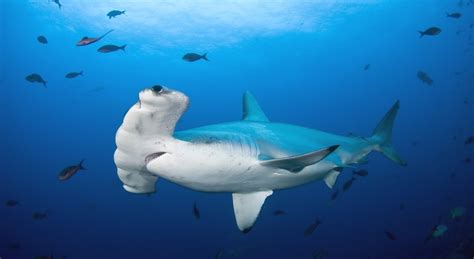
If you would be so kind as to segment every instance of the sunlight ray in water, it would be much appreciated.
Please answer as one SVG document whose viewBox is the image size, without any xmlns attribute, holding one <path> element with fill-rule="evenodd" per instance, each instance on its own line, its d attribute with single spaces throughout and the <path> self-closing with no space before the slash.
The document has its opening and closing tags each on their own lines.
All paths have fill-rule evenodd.
<svg viewBox="0 0 474 259">
<path fill-rule="evenodd" d="M 123 34 L 138 40 L 144 38 L 150 43 L 162 46 L 181 45 L 189 45 L 210 48 L 235 44 L 247 39 L 255 37 L 278 35 L 288 32 L 313 32 L 317 30 L 323 30 L 329 21 L 337 16 L 341 17 L 345 14 L 356 11 L 366 5 L 376 4 L 379 0 L 345 1 L 317 0 L 313 1 L 214 1 L 210 0 L 192 1 L 153 1 L 149 0 L 135 1 L 102 1 L 87 5 L 78 0 L 72 0 L 62 4 L 61 11 L 50 2 L 43 0 L 30 0 L 31 3 L 50 12 L 59 12 L 61 16 L 53 16 L 56 23 L 69 24 L 69 30 L 97 33 L 110 29 L 120 30 Z M 109 19 L 106 14 L 110 11 L 112 6 L 117 10 L 126 10 L 125 14 Z"/>
</svg>

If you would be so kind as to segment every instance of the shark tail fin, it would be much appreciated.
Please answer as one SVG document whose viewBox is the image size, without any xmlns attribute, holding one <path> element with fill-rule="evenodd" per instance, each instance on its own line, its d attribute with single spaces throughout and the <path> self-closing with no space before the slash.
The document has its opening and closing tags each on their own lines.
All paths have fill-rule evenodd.
<svg viewBox="0 0 474 259">
<path fill-rule="evenodd" d="M 369 139 L 371 144 L 375 145 L 375 150 L 380 152 L 389 159 L 400 165 L 406 165 L 406 163 L 398 154 L 392 146 L 391 143 L 393 125 L 399 108 L 399 101 L 397 101 L 385 115 L 374 130 L 372 135 Z"/>
<path fill-rule="evenodd" d="M 418 31 L 420 34 L 420 38 L 421 38 L 426 34 L 422 31 Z"/>
<path fill-rule="evenodd" d="M 206 53 L 202 55 L 201 58 L 207 61 L 209 61 L 209 59 L 207 57 L 207 53 Z"/>
</svg>

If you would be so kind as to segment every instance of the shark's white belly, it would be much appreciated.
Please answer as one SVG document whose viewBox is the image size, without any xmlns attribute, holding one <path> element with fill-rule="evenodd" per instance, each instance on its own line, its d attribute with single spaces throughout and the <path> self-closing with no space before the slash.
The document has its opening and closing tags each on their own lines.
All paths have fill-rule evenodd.
<svg viewBox="0 0 474 259">
<path fill-rule="evenodd" d="M 306 167 L 301 171 L 297 173 L 291 173 L 286 170 L 273 168 L 260 165 L 259 161 L 256 156 L 244 156 L 237 152 L 234 153 L 222 148 L 218 145 L 197 145 L 185 143 L 179 146 L 176 151 L 169 154 L 165 154 L 150 162 L 147 166 L 148 170 L 153 172 L 158 176 L 175 183 L 197 191 L 212 192 L 252 192 L 264 190 L 274 190 L 294 187 L 303 184 L 313 181 L 323 179 L 334 169 L 334 164 L 324 161 Z"/>
</svg>

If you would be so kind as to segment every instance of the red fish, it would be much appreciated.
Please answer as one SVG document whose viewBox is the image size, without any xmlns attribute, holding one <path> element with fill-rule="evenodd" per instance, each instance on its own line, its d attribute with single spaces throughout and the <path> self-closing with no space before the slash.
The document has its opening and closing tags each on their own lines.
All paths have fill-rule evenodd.
<svg viewBox="0 0 474 259">
<path fill-rule="evenodd" d="M 103 35 L 97 38 L 90 38 L 86 36 L 82 38 L 79 42 L 76 43 L 76 46 L 84 46 L 89 45 L 98 41 L 105 37 L 108 34 L 114 30 L 111 30 L 109 31 Z"/>
</svg>

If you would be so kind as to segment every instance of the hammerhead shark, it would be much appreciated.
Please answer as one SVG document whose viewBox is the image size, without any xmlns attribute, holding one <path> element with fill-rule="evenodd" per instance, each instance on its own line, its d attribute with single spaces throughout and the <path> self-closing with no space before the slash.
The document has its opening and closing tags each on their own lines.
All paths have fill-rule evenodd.
<svg viewBox="0 0 474 259">
<path fill-rule="evenodd" d="M 252 95 L 247 91 L 243 97 L 243 118 L 239 121 L 217 124 L 176 132 L 174 131 L 176 124 L 189 105 L 188 97 L 181 92 L 158 85 L 142 90 L 139 94 L 139 102 L 130 108 L 116 134 L 116 149 L 114 159 L 119 177 L 125 190 L 132 193 L 147 194 L 155 192 L 155 184 L 159 177 L 196 191 L 232 193 L 234 212 L 238 228 L 246 234 L 253 226 L 267 197 L 273 194 L 274 190 L 290 188 L 322 179 L 329 188 L 333 187 L 338 176 L 345 167 L 351 167 L 366 161 L 366 156 L 373 151 L 378 151 L 401 166 L 406 164 L 395 151 L 391 144 L 392 127 L 399 107 L 398 100 L 384 116 L 370 137 L 341 136 L 289 124 L 270 122 Z"/>
<path fill-rule="evenodd" d="M 105 37 L 105 36 L 113 31 L 114 30 L 110 30 L 103 35 L 97 38 L 90 38 L 86 36 L 81 39 L 81 40 L 76 43 L 76 46 L 84 46 L 89 45 L 98 41 Z"/>
</svg>

